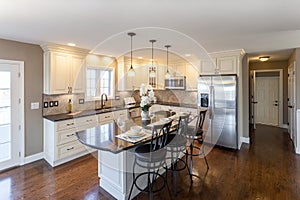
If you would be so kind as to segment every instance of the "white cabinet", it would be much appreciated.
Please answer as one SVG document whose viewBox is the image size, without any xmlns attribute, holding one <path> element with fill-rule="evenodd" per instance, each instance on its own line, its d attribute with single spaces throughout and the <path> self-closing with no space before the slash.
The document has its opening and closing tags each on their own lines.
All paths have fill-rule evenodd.
<svg viewBox="0 0 300 200">
<path fill-rule="evenodd" d="M 55 122 L 45 119 L 44 120 L 44 152 L 46 161 L 53 167 L 64 163 L 79 157 L 88 153 L 89 153 L 90 148 L 87 147 L 79 142 L 75 136 L 75 132 L 80 131 L 97 126 L 98 124 L 98 120 L 96 114 L 91 116 L 77 118 Z"/>
<path fill-rule="evenodd" d="M 135 71 L 135 76 L 132 77 L 128 76 L 128 71 L 130 67 L 130 59 L 127 57 L 121 57 L 117 59 L 118 65 L 118 90 L 121 91 L 131 91 L 134 89 L 138 89 L 142 83 L 147 84 L 148 84 L 148 66 L 143 64 L 143 62 L 135 59 L 133 62 L 133 67 Z"/>
<path fill-rule="evenodd" d="M 186 90 L 193 91 L 193 90 L 197 90 L 197 87 L 199 75 L 198 69 L 194 68 L 196 67 L 190 64 L 186 64 Z"/>
<path fill-rule="evenodd" d="M 239 74 L 239 67 L 240 63 L 239 61 L 244 54 L 244 50 L 231 50 L 233 51 L 228 51 L 211 53 L 209 54 L 211 58 L 212 59 L 202 59 L 200 62 L 200 74 L 203 75 L 224 74 Z"/>
<path fill-rule="evenodd" d="M 52 94 L 75 93 L 85 93 L 85 58 L 88 52 L 87 50 L 52 44 L 41 45 L 44 51 L 44 94 Z"/>
<path fill-rule="evenodd" d="M 108 113 L 103 113 L 98 115 L 98 119 L 99 125 L 103 125 L 108 123 L 112 123 L 114 119 L 113 116 L 112 112 L 106 112 Z"/>
</svg>

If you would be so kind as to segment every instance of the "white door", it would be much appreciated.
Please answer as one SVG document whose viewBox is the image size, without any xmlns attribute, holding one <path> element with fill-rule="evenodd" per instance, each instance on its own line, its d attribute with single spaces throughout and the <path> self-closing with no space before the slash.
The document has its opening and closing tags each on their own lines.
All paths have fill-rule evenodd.
<svg viewBox="0 0 300 200">
<path fill-rule="evenodd" d="M 21 98 L 20 92 L 22 91 L 20 88 L 19 82 L 20 65 L 12 61 L 12 63 L 6 62 L 0 59 L 0 153 L 0 170 L 12 167 L 20 164 L 21 140 L 21 127 L 20 127 L 22 120 L 22 112 L 20 104 Z"/>
<path fill-rule="evenodd" d="M 278 126 L 279 124 L 279 76 L 272 76 L 270 77 L 256 77 L 256 88 L 255 92 L 256 92 L 257 103 L 256 116 L 256 122 L 259 123 L 269 125 Z"/>
<path fill-rule="evenodd" d="M 295 66 L 293 62 L 288 68 L 288 118 L 289 128 L 288 130 L 291 138 L 294 142 L 295 145 L 296 143 L 295 124 L 295 113 L 296 115 L 295 104 Z"/>
<path fill-rule="evenodd" d="M 253 126 L 254 129 L 256 129 L 256 106 L 257 102 L 256 91 L 255 92 L 256 88 L 256 75 L 255 71 L 251 71 L 250 74 L 251 78 L 250 79 L 250 95 L 251 93 L 250 100 L 250 113 L 251 111 L 250 116 L 250 122 Z"/>
</svg>

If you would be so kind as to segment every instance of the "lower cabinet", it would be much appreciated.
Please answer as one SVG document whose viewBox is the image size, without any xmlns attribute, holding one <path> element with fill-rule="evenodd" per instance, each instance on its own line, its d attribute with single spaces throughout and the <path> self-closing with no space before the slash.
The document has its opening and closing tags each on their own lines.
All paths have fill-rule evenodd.
<svg viewBox="0 0 300 200">
<path fill-rule="evenodd" d="M 79 131 L 109 123 L 113 122 L 113 120 L 120 117 L 127 118 L 129 110 L 125 109 L 121 110 L 83 117 L 82 117 L 54 122 L 46 119 L 44 119 L 44 150 L 45 160 L 53 167 L 54 167 L 82 156 L 96 150 L 88 147 L 80 143 L 75 135 L 76 132 Z"/>
<path fill-rule="evenodd" d="M 45 119 L 44 120 L 44 149 L 45 159 L 50 165 L 54 167 L 89 153 L 94 150 L 80 143 L 77 139 L 75 135 L 76 131 L 79 131 L 94 127 L 98 125 L 98 121 L 96 115 L 92 115 L 94 116 L 90 116 L 61 121 L 55 122 Z"/>
</svg>

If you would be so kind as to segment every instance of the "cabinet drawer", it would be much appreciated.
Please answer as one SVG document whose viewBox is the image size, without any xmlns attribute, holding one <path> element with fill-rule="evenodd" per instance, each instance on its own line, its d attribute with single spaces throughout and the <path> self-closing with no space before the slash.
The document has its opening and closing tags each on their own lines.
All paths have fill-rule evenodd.
<svg viewBox="0 0 300 200">
<path fill-rule="evenodd" d="M 73 129 L 76 127 L 75 123 L 73 119 L 69 119 L 71 120 L 66 120 L 58 122 L 57 121 L 56 130 L 59 131 Z"/>
<path fill-rule="evenodd" d="M 118 110 L 120 111 L 115 111 L 112 113 L 113 117 L 113 119 L 122 118 L 126 119 L 127 117 L 127 112 L 129 111 L 125 110 Z"/>
<path fill-rule="evenodd" d="M 67 131 L 63 132 L 57 132 L 57 142 L 56 144 L 58 145 L 66 143 L 77 140 L 76 135 L 75 137 L 75 132 Z"/>
<path fill-rule="evenodd" d="M 99 123 L 101 124 L 113 121 L 113 116 L 112 112 L 107 112 L 109 113 L 104 113 L 99 115 Z"/>
<path fill-rule="evenodd" d="M 86 150 L 84 145 L 83 145 L 79 142 L 77 140 L 73 142 L 72 142 L 62 145 L 57 146 L 57 155 L 58 159 L 60 159 L 73 155 L 77 153 L 79 153 Z"/>
<path fill-rule="evenodd" d="M 98 121 L 97 116 L 98 115 L 93 115 L 91 116 L 76 118 L 74 120 L 76 127 L 76 131 L 86 130 L 84 129 L 89 128 L 97 126 Z"/>
</svg>

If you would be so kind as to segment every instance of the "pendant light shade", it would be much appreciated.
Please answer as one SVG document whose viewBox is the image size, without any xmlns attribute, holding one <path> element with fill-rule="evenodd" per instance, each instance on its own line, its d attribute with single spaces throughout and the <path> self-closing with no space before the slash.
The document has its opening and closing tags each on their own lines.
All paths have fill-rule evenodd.
<svg viewBox="0 0 300 200">
<path fill-rule="evenodd" d="M 166 58 L 167 62 L 167 70 L 165 76 L 166 79 L 168 79 L 172 76 L 171 75 L 168 69 L 168 48 L 172 47 L 170 46 L 172 45 L 165 45 L 165 46 L 167 49 L 167 60 Z"/>
<path fill-rule="evenodd" d="M 150 40 L 150 41 L 152 44 L 152 57 L 151 62 L 152 60 L 152 65 L 149 75 L 149 77 L 153 78 L 156 77 L 156 74 L 154 70 L 153 63 L 153 43 L 157 41 L 155 40 Z"/>
<path fill-rule="evenodd" d="M 131 37 L 131 65 L 128 71 L 128 76 L 132 76 L 131 77 L 135 76 L 135 72 L 132 65 L 132 37 L 136 35 L 135 33 L 131 32 L 127 34 Z"/>
</svg>

